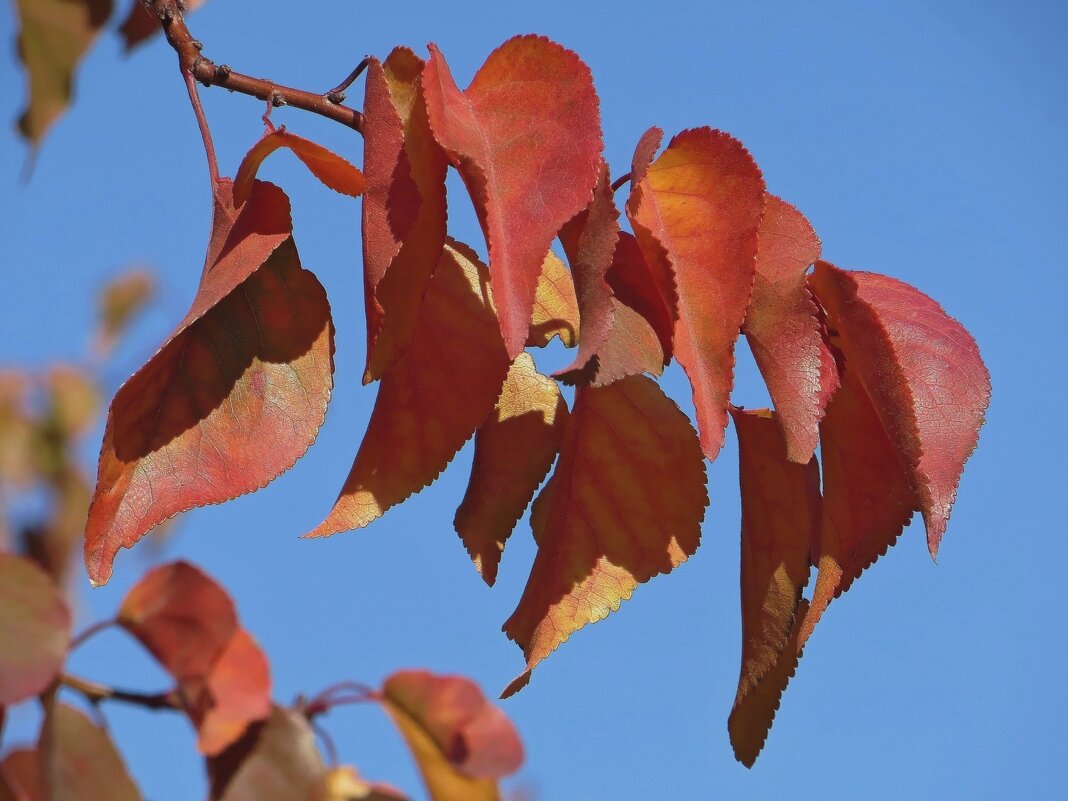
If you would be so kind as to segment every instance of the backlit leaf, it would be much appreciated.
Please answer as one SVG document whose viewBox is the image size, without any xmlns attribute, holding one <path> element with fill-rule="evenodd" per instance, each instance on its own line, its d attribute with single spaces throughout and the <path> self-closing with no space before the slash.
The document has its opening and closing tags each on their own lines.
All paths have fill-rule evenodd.
<svg viewBox="0 0 1068 801">
<path fill-rule="evenodd" d="M 415 331 L 418 312 L 431 275 L 439 261 L 446 234 L 445 155 L 431 134 L 421 84 L 424 62 L 407 48 L 395 48 L 383 64 L 373 57 L 368 61 L 364 110 L 364 169 L 367 181 L 363 202 L 363 248 L 368 344 L 364 383 L 380 378 Z"/>
<path fill-rule="evenodd" d="M 588 205 L 600 170 L 602 145 L 598 101 L 588 67 L 573 53 L 542 37 L 526 36 L 511 39 L 491 54 L 465 91 L 459 91 L 440 51 L 433 44 L 423 80 L 432 131 L 466 184 L 487 241 L 493 293 L 509 357 L 513 358 L 522 350 L 528 334 L 539 268 L 559 228 Z"/>
<path fill-rule="evenodd" d="M 85 558 L 90 579 L 98 585 L 109 580 L 116 551 L 131 546 L 155 525 L 180 512 L 209 503 L 218 503 L 260 488 L 294 464 L 313 441 L 323 420 L 332 385 L 333 328 L 325 292 L 314 275 L 302 269 L 292 240 L 288 198 L 275 186 L 256 181 L 249 200 L 237 211 L 232 204 L 229 180 L 217 186 L 214 224 L 204 273 L 190 312 L 157 353 L 119 390 L 111 404 L 100 459 L 97 485 L 86 531 Z"/>
<path fill-rule="evenodd" d="M 558 337 L 564 346 L 570 348 L 575 346 L 579 339 L 579 306 L 571 270 L 550 250 L 544 258 L 538 280 L 529 335 L 526 343 L 528 347 L 546 347 L 554 337 Z"/>
<path fill-rule="evenodd" d="M 428 288 L 414 336 L 383 378 L 366 433 L 348 477 L 328 518 L 305 537 L 320 537 L 364 526 L 436 479 L 467 440 L 492 412 L 510 365 L 489 300 L 485 293 L 485 269 L 467 247 L 451 242 L 445 248 Z"/>
<path fill-rule="evenodd" d="M 550 468 L 559 448 L 567 415 L 567 406 L 555 382 L 538 372 L 531 357 L 525 353 L 518 356 L 510 368 L 495 410 L 476 432 L 474 456 L 469 486 L 455 517 L 455 527 L 486 584 L 493 585 L 505 543 Z"/>
<path fill-rule="evenodd" d="M 238 629 L 211 668 L 204 691 L 197 705 L 191 712 L 198 730 L 198 747 L 201 753 L 211 756 L 218 754 L 238 740 L 253 723 L 267 719 L 271 711 L 271 681 L 268 659 L 246 629 Z"/>
<path fill-rule="evenodd" d="M 633 375 L 602 388 L 580 386 L 568 421 L 556 471 L 534 503 L 531 520 L 539 550 L 518 608 L 504 625 L 504 632 L 523 649 L 528 667 L 504 692 L 506 697 L 526 685 L 532 669 L 580 627 L 603 619 L 633 593 L 637 585 L 673 569 L 696 551 L 700 538 L 700 526 L 708 500 L 705 485 L 705 472 L 698 439 L 685 416 L 651 379 Z"/>
<path fill-rule="evenodd" d="M 730 393 L 733 385 L 734 348 L 753 287 L 758 227 L 764 207 L 764 183 L 760 171 L 747 151 L 737 140 L 721 132 L 702 127 L 677 135 L 636 186 L 626 208 L 647 263 L 654 263 L 656 246 L 663 246 L 673 268 L 678 295 L 678 317 L 674 334 L 674 354 L 690 378 L 703 452 L 712 461 L 722 446 Z"/>
<path fill-rule="evenodd" d="M 13 704 L 40 694 L 54 681 L 63 666 L 70 640 L 71 613 L 58 588 L 43 571 L 27 559 L 8 553 L 0 553 L 0 683 L 0 706 Z"/>
<path fill-rule="evenodd" d="M 410 801 L 404 794 L 392 787 L 379 783 L 370 783 L 361 778 L 355 768 L 346 766 L 331 769 L 323 778 L 320 785 L 308 801 Z"/>
<path fill-rule="evenodd" d="M 275 706 L 268 721 L 256 737 L 254 747 L 237 769 L 221 794 L 213 794 L 212 798 L 224 801 L 303 801 L 312 798 L 324 779 L 327 769 L 316 745 L 315 736 L 308 721 L 300 712 Z"/>
<path fill-rule="evenodd" d="M 759 230 L 755 278 L 752 297 L 743 328 L 757 364 L 766 383 L 786 440 L 787 454 L 792 461 L 805 465 L 813 454 L 818 440 L 818 425 L 830 397 L 838 386 L 837 370 L 834 359 L 821 334 L 817 308 L 806 283 L 806 271 L 819 257 L 821 245 L 811 225 L 793 206 L 770 194 L 766 198 L 766 211 Z"/>
<path fill-rule="evenodd" d="M 117 341 L 140 311 L 151 298 L 155 291 L 155 281 L 148 271 L 140 269 L 134 269 L 123 273 L 110 280 L 100 292 L 97 302 L 98 325 L 93 347 L 97 353 L 105 355 L 111 351 Z"/>
<path fill-rule="evenodd" d="M 44 775 L 45 793 L 41 798 L 51 801 L 140 801 L 141 797 L 107 731 L 89 720 L 83 712 L 64 704 L 54 704 L 45 718 L 38 750 L 39 756 L 45 763 Z"/>
</svg>

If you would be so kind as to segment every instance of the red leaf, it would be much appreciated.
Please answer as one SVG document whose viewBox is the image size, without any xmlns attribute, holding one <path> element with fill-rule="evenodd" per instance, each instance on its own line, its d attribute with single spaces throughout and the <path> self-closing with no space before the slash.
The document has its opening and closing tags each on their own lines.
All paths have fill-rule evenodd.
<svg viewBox="0 0 1068 801">
<path fill-rule="evenodd" d="M 737 694 L 728 725 L 735 754 L 747 767 L 752 765 L 762 747 L 789 674 L 775 667 L 784 660 L 796 664 L 797 652 L 789 648 L 802 600 L 801 593 L 809 578 L 811 554 L 819 535 L 821 509 L 819 468 L 813 456 L 804 466 L 788 460 L 779 422 L 769 410 L 744 411 L 732 410 L 739 443 L 742 515 L 741 566 L 742 660 Z"/>
<path fill-rule="evenodd" d="M 380 378 L 415 331 L 418 311 L 431 276 L 439 260 L 446 234 L 445 155 L 431 134 L 421 84 L 424 62 L 406 48 L 395 48 L 383 64 L 371 57 L 367 70 L 364 116 L 364 167 L 368 183 L 363 203 L 363 246 L 368 343 L 364 383 Z"/>
<path fill-rule="evenodd" d="M 843 271 L 825 262 L 818 262 L 810 283 L 827 312 L 831 325 L 840 333 L 847 364 L 852 364 L 898 452 L 925 519 L 930 552 L 935 556 L 948 520 L 963 466 L 975 447 L 990 397 L 990 377 L 971 335 L 928 296 L 898 280 L 872 273 Z"/>
<path fill-rule="evenodd" d="M 533 505 L 531 520 L 539 550 L 519 606 L 503 627 L 507 635 L 523 648 L 527 669 L 505 689 L 505 698 L 526 685 L 534 667 L 581 627 L 604 618 L 630 596 L 637 585 L 673 569 L 697 550 L 707 498 L 704 467 L 697 437 L 685 416 L 653 381 L 642 376 L 631 376 L 602 388 L 580 387 L 567 425 L 556 471 Z"/>
<path fill-rule="evenodd" d="M 674 334 L 675 355 L 686 372 L 692 385 L 703 452 L 712 461 L 722 446 L 730 393 L 733 384 L 734 348 L 753 286 L 758 227 L 764 206 L 764 182 L 758 167 L 741 144 L 728 135 L 702 127 L 678 134 L 633 189 L 627 209 L 647 263 L 655 263 L 655 245 L 662 246 L 671 260 L 678 292 L 678 318 Z"/>
<path fill-rule="evenodd" d="M 363 193 L 366 181 L 360 170 L 343 158 L 312 141 L 288 132 L 285 127 L 270 130 L 248 151 L 241 163 L 233 183 L 233 204 L 239 209 L 248 199 L 260 166 L 266 157 L 280 148 L 289 148 L 305 166 L 327 187 L 339 193 L 355 197 Z"/>
<path fill-rule="evenodd" d="M 632 308 L 646 320 L 656 334 L 662 353 L 662 365 L 667 365 L 675 348 L 673 343 L 678 300 L 672 268 L 665 249 L 640 224 L 636 224 L 632 217 L 631 223 L 643 238 L 641 246 L 634 235 L 621 231 L 606 279 L 617 300 Z"/>
<path fill-rule="evenodd" d="M 519 354 L 509 371 L 495 409 L 475 434 L 475 449 L 469 485 L 455 518 L 455 527 L 478 570 L 488 585 L 493 585 L 505 543 L 532 497 L 551 467 L 559 448 L 567 415 L 567 406 L 554 381 L 539 373 L 529 355 Z"/>
<path fill-rule="evenodd" d="M 653 160 L 662 143 L 664 133 L 662 129 L 654 126 L 648 129 L 639 139 L 632 157 L 631 172 L 631 186 L 637 186 L 644 179 Z"/>
<path fill-rule="evenodd" d="M 0 707 L 17 703 L 42 693 L 57 677 L 65 661 L 70 639 L 71 613 L 58 588 L 42 570 L 29 560 L 12 554 L 0 553 L 0 675 Z"/>
<path fill-rule="evenodd" d="M 384 375 L 368 428 L 346 482 L 328 518 L 305 537 L 320 537 L 367 525 L 390 508 L 431 483 L 491 413 L 508 370 L 508 361 L 489 299 L 483 294 L 484 268 L 469 249 L 450 240 L 432 277 L 412 341 Z"/>
<path fill-rule="evenodd" d="M 817 307 L 806 284 L 806 271 L 820 255 L 820 242 L 808 221 L 792 206 L 773 195 L 767 194 L 765 214 L 759 230 L 755 278 L 752 297 L 743 328 L 758 366 L 768 387 L 786 442 L 788 458 L 800 464 L 806 464 L 814 452 L 818 441 L 818 424 L 825 411 L 828 400 L 838 386 L 837 367 L 821 333 Z"/>
<path fill-rule="evenodd" d="M 212 667 L 208 675 L 205 689 L 191 714 L 198 731 L 198 750 L 208 756 L 217 755 L 240 739 L 252 724 L 267 719 L 271 712 L 271 682 L 269 664 L 266 656 L 252 637 L 245 629 L 239 627 Z"/>
<path fill-rule="evenodd" d="M 538 273 L 545 254 L 561 226 L 587 206 L 596 183 L 601 162 L 602 143 L 597 99 L 589 69 L 575 54 L 541 36 L 514 37 L 492 53 L 464 93 L 459 90 L 440 51 L 430 44 L 431 57 L 422 77 L 432 131 L 467 185 L 487 242 L 493 293 L 509 357 L 513 358 L 525 347 Z"/>
<path fill-rule="evenodd" d="M 86 529 L 85 558 L 90 579 L 97 585 L 108 581 L 118 548 L 132 546 L 153 526 L 182 511 L 205 504 L 221 502 L 262 487 L 294 464 L 312 443 L 323 420 L 332 385 L 333 328 L 325 292 L 315 277 L 301 268 L 292 238 L 288 198 L 273 185 L 255 182 L 250 199 L 237 211 L 231 202 L 229 181 L 223 180 L 217 189 L 214 222 L 205 269 L 192 309 L 159 351 L 119 390 L 111 404 L 100 458 L 98 479 Z"/>
</svg>

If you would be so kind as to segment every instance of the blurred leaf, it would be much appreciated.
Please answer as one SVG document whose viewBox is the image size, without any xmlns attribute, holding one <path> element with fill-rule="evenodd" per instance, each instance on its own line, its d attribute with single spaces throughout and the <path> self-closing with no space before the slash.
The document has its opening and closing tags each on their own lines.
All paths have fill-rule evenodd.
<svg viewBox="0 0 1068 801">
<path fill-rule="evenodd" d="M 212 794 L 212 798 L 224 801 L 303 801 L 312 797 L 324 780 L 327 770 L 315 742 L 314 734 L 308 722 L 300 712 L 275 706 L 267 723 L 257 735 L 254 747 L 236 770 L 221 795 Z"/>
<path fill-rule="evenodd" d="M 142 269 L 132 269 L 112 279 L 101 291 L 98 298 L 98 326 L 93 349 L 102 356 L 110 352 L 133 320 L 155 293 L 155 280 L 149 271 Z"/>
<path fill-rule="evenodd" d="M 309 801 L 408 801 L 407 796 L 387 785 L 379 783 L 368 783 L 361 778 L 355 768 L 346 766 L 332 769 L 327 773 Z"/>
<path fill-rule="evenodd" d="M 141 797 L 106 729 L 94 724 L 80 711 L 64 704 L 54 704 L 44 720 L 38 752 L 45 763 L 44 779 L 47 801 L 140 801 Z"/>
</svg>

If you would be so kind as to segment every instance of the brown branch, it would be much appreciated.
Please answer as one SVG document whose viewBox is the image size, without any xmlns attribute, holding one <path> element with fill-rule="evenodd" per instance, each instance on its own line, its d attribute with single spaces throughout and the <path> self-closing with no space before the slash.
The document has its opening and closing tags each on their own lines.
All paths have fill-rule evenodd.
<svg viewBox="0 0 1068 801">
<path fill-rule="evenodd" d="M 628 172 L 618 178 L 610 185 L 613 192 L 617 191 L 624 185 L 632 180 L 632 176 L 630 172 Z"/>
<path fill-rule="evenodd" d="M 177 691 L 172 691 L 154 694 L 147 694 L 117 689 L 67 674 L 62 674 L 59 680 L 60 685 L 76 691 L 92 704 L 96 705 L 103 701 L 117 701 L 154 710 L 166 709 L 184 711 L 182 700 Z"/>
<path fill-rule="evenodd" d="M 357 131 L 362 131 L 362 113 L 332 101 L 328 94 L 322 95 L 277 84 L 269 80 L 256 78 L 237 72 L 225 65 L 218 65 L 201 54 L 202 45 L 191 34 L 184 21 L 181 0 L 140 0 L 149 12 L 160 19 L 167 40 L 177 54 L 182 71 L 206 86 L 220 86 L 235 92 L 252 96 L 277 106 L 288 105 L 312 112 L 341 123 Z"/>
</svg>

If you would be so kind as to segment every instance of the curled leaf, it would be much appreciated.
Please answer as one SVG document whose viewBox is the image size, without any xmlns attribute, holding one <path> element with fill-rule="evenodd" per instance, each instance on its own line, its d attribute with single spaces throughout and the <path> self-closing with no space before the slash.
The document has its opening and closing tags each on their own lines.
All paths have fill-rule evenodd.
<svg viewBox="0 0 1068 801">
<path fill-rule="evenodd" d="M 579 305 L 571 272 L 553 252 L 549 250 L 543 261 L 537 285 L 530 329 L 526 343 L 527 347 L 546 347 L 554 337 L 558 337 L 564 346 L 570 348 L 575 346 L 579 340 Z"/>
<path fill-rule="evenodd" d="M 266 157 L 280 148 L 287 148 L 327 187 L 339 193 L 355 197 L 363 193 L 365 186 L 364 176 L 354 165 L 321 145 L 289 132 L 283 127 L 268 131 L 247 153 L 241 163 L 233 183 L 233 204 L 239 209 L 248 199 L 259 168 Z"/>
</svg>

